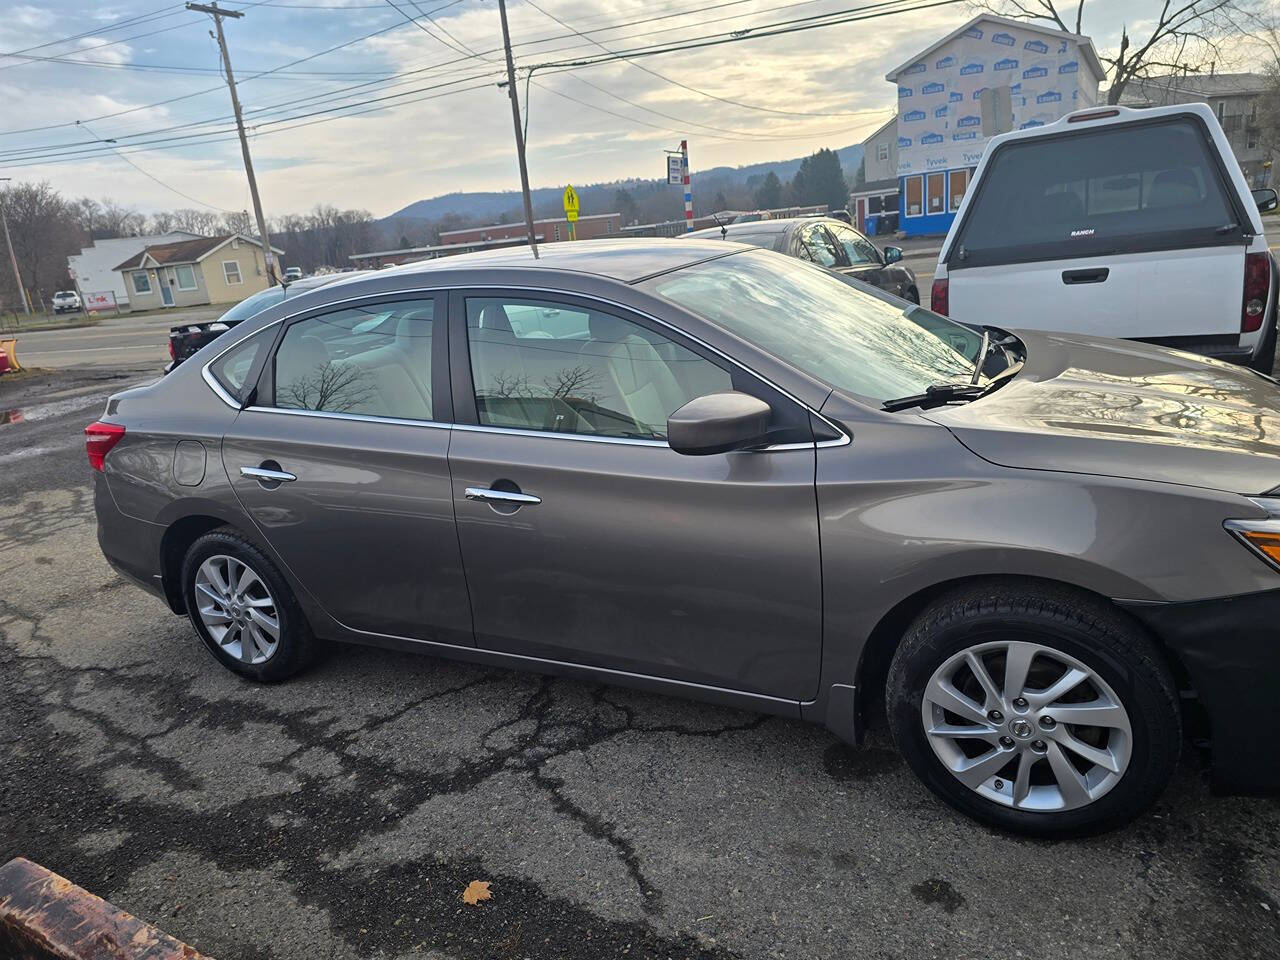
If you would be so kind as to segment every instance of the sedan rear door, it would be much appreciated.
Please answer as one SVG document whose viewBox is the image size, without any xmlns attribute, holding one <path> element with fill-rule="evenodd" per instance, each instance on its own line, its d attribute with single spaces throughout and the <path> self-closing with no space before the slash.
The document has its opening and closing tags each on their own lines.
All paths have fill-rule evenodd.
<svg viewBox="0 0 1280 960">
<path fill-rule="evenodd" d="M 332 617 L 347 628 L 372 634 L 472 644 L 471 622 L 454 523 L 447 458 L 451 418 L 442 298 L 418 295 L 411 299 L 379 300 L 321 310 L 287 322 L 260 379 L 254 404 L 241 412 L 223 438 L 223 462 L 237 496 L 261 533 L 303 586 Z"/>
</svg>

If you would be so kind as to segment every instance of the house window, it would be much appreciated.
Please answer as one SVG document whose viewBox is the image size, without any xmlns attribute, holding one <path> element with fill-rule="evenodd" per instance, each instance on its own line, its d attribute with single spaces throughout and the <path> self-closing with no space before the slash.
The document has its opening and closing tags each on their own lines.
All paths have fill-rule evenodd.
<svg viewBox="0 0 1280 960">
<path fill-rule="evenodd" d="M 945 187 L 946 175 L 941 172 L 927 175 L 927 200 L 928 204 L 927 213 L 932 214 L 942 213 L 946 211 L 945 201 Z"/>
<path fill-rule="evenodd" d="M 239 262 L 233 260 L 231 261 L 224 261 L 222 264 L 225 282 L 229 285 L 237 285 L 242 283 L 242 279 Z"/>
<path fill-rule="evenodd" d="M 196 290 L 198 287 L 193 267 L 190 265 L 184 264 L 176 267 L 175 270 L 177 282 L 177 286 L 179 290 Z"/>
<path fill-rule="evenodd" d="M 966 191 L 969 180 L 969 171 L 965 169 L 949 171 L 949 211 L 954 212 L 958 211 Z"/>
<path fill-rule="evenodd" d="M 1257 123 L 1258 107 L 1257 98 L 1250 100 L 1250 111 L 1249 115 L 1250 123 Z"/>
<path fill-rule="evenodd" d="M 1216 105 L 1216 114 L 1219 121 L 1221 124 L 1223 122 L 1225 114 L 1225 101 L 1219 100 Z"/>
<path fill-rule="evenodd" d="M 612 220 L 606 220 L 606 234 L 612 234 Z"/>
<path fill-rule="evenodd" d="M 923 214 L 922 198 L 923 194 L 923 177 L 918 176 L 907 177 L 905 182 L 906 194 L 905 214 L 909 217 L 919 216 Z"/>
<path fill-rule="evenodd" d="M 148 294 L 152 292 L 150 281 L 148 275 L 145 271 L 138 271 L 131 274 L 135 294 Z"/>
<path fill-rule="evenodd" d="M 886 143 L 877 144 L 877 158 L 878 162 L 887 162 L 889 158 L 889 145 Z"/>
<path fill-rule="evenodd" d="M 558 224 L 554 226 L 553 240 L 558 242 L 561 238 L 560 226 Z"/>
</svg>

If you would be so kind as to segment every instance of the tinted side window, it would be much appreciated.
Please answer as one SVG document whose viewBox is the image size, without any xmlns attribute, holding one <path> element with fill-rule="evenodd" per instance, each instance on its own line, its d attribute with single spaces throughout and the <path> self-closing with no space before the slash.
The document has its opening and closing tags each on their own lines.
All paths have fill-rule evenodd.
<svg viewBox="0 0 1280 960">
<path fill-rule="evenodd" d="M 834 223 L 826 226 L 843 248 L 851 265 L 880 264 L 880 256 L 874 245 L 854 229 L 842 224 Z"/>
<path fill-rule="evenodd" d="M 276 407 L 419 420 L 432 420 L 431 372 L 433 332 L 433 300 L 378 304 L 346 309 L 293 323 L 287 329 L 274 357 L 274 403 Z"/>
<path fill-rule="evenodd" d="M 848 266 L 843 250 L 820 223 L 800 227 L 798 231 L 799 253 L 802 259 L 807 259 L 826 267 Z"/>
<path fill-rule="evenodd" d="M 242 402 L 245 398 L 247 379 L 261 350 L 266 349 L 272 338 L 273 330 L 258 332 L 224 353 L 209 365 L 209 371 L 228 394 Z"/>
<path fill-rule="evenodd" d="M 1024 260 L 1086 256 L 1114 250 L 1122 239 L 1129 250 L 1238 241 L 1240 228 L 1201 128 L 1188 118 L 1168 122 L 1124 125 L 1060 137 L 1009 143 L 994 154 L 958 237 L 952 264 L 963 267 Z M 1229 224 L 1235 226 L 1235 239 L 1218 231 Z"/>
<path fill-rule="evenodd" d="M 667 416 L 696 396 L 733 389 L 730 375 L 720 367 L 655 332 L 611 314 L 555 302 L 514 298 L 467 298 L 466 309 L 471 365 L 479 423 L 491 426 L 626 438 L 665 439 Z"/>
</svg>

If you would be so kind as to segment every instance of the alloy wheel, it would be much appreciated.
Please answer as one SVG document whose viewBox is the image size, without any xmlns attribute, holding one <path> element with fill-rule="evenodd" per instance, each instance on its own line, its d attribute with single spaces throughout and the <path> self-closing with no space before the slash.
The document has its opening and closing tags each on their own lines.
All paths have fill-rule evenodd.
<svg viewBox="0 0 1280 960">
<path fill-rule="evenodd" d="M 1096 671 L 1060 650 L 1024 640 L 1000 640 L 973 645 L 947 659 L 932 675 L 922 694 L 922 724 L 935 755 L 956 779 L 984 798 L 1018 810 L 1056 812 L 1087 806 L 1111 790 L 1123 777 L 1131 756 L 1133 736 L 1129 716 L 1121 700 Z"/>
<path fill-rule="evenodd" d="M 243 561 L 227 555 L 214 555 L 205 560 L 198 569 L 194 586 L 199 616 L 214 641 L 229 655 L 245 664 L 261 664 L 271 658 L 278 648 L 280 636 L 279 615 L 275 601 L 263 579 Z"/>
</svg>

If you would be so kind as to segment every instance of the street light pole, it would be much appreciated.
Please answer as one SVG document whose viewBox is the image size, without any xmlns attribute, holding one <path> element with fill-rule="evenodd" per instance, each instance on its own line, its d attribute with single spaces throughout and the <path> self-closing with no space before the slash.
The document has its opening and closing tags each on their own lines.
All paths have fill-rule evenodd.
<svg viewBox="0 0 1280 960">
<path fill-rule="evenodd" d="M 0 221 L 3 225 L 3 231 L 16 284 L 18 293 L 23 305 L 24 313 L 29 316 L 31 311 L 21 277 L 7 222 L 7 213 L 4 203 L 0 202 Z M 12 178 L 0 178 L 0 182 L 7 182 Z M 7 196 L 7 186 L 5 191 Z"/>
<path fill-rule="evenodd" d="M 512 109 L 527 231 L 529 244 L 535 259 L 539 257 L 536 239 L 525 153 L 525 146 L 522 131 L 514 66 L 505 4 L 505 0 L 498 0 L 505 52 L 507 75 L 507 83 Z"/>
<path fill-rule="evenodd" d="M 277 282 L 277 271 L 260 199 L 243 121 L 242 112 L 222 25 L 222 18 L 227 17 L 238 19 L 244 16 L 243 11 L 220 9 L 215 2 L 208 5 L 188 1 L 186 8 L 193 11 L 207 13 L 213 16 L 216 30 L 216 38 L 221 52 L 226 80 L 229 89 L 254 211 L 263 248 L 264 261 L 269 285 L 274 286 Z"/>
</svg>

